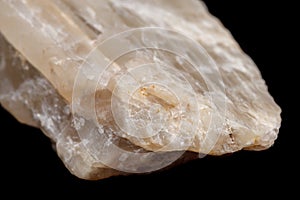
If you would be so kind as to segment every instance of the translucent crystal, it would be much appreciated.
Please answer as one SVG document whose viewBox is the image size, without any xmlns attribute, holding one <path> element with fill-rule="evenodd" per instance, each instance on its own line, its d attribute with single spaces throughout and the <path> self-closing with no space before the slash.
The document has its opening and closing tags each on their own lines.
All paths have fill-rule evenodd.
<svg viewBox="0 0 300 200">
<path fill-rule="evenodd" d="M 0 30 L 2 34 L 0 41 L 0 104 L 11 112 L 19 121 L 39 128 L 54 142 L 58 154 L 72 173 L 79 177 L 87 179 L 99 179 L 119 174 L 150 172 L 168 166 L 184 155 L 185 150 L 201 154 L 220 155 L 244 149 L 251 150 L 262 150 L 270 147 L 276 139 L 281 122 L 280 109 L 269 94 L 266 85 L 253 61 L 243 52 L 227 30 L 221 25 L 219 21 L 209 14 L 202 2 L 193 0 L 184 1 L 153 0 L 107 0 L 103 1 L 89 0 L 85 1 L 69 0 L 39 1 L 32 0 L 16 1 L 2 0 L 0 4 Z"/>
</svg>

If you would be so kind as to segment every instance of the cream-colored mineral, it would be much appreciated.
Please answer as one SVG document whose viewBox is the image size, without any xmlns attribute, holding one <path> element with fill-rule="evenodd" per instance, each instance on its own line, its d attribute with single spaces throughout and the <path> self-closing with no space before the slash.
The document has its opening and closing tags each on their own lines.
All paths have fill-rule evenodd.
<svg viewBox="0 0 300 200">
<path fill-rule="evenodd" d="M 54 0 L 50 1 L 30 0 L 0 0 L 0 95 L 1 105 L 11 112 L 19 121 L 39 128 L 55 143 L 57 152 L 69 170 L 78 177 L 86 179 L 100 179 L 119 174 L 151 172 L 170 165 L 183 155 L 185 151 L 195 152 L 201 154 L 220 155 L 244 149 L 249 150 L 261 150 L 269 148 L 276 140 L 281 121 L 280 109 L 269 94 L 266 85 L 253 61 L 245 55 L 229 33 L 216 18 L 210 15 L 202 2 L 195 0 L 182 1 L 178 0 L 105 0 L 101 1 L 93 0 L 80 1 L 74 0 Z"/>
</svg>

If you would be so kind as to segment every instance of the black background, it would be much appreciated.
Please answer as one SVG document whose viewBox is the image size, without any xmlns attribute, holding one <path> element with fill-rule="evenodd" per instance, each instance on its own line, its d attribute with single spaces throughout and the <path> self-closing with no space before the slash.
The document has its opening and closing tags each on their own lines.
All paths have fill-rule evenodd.
<svg viewBox="0 0 300 200">
<path fill-rule="evenodd" d="M 49 139 L 38 130 L 21 124 L 15 120 L 12 116 L 1 107 L 0 111 L 1 127 L 1 173 L 0 180 L 2 187 L 0 187 L 1 195 L 7 195 L 39 196 L 39 193 L 56 196 L 63 195 L 74 196 L 83 195 L 101 198 L 105 195 L 115 196 L 120 194 L 124 197 L 138 197 L 137 192 L 141 192 L 147 197 L 160 197 L 162 192 L 166 195 L 195 195 L 196 199 L 207 195 L 213 198 L 220 194 L 225 198 L 239 197 L 238 191 L 248 197 L 253 198 L 272 195 L 283 194 L 287 197 L 292 195 L 299 184 L 299 173 L 296 166 L 299 156 L 294 145 L 297 141 L 295 137 L 298 133 L 292 130 L 291 113 L 292 109 L 298 109 L 290 106 L 289 101 L 292 96 L 287 88 L 295 81 L 288 72 L 294 67 L 291 62 L 292 52 L 286 45 L 291 38 L 294 24 L 289 25 L 288 21 L 293 15 L 288 4 L 278 3 L 263 4 L 259 1 L 205 0 L 211 13 L 218 17 L 231 32 L 244 51 L 251 56 L 260 69 L 272 95 L 283 110 L 282 116 L 283 120 L 278 139 L 273 147 L 268 150 L 259 152 L 241 152 L 220 157 L 206 157 L 169 170 L 146 175 L 121 176 L 98 181 L 89 181 L 81 180 L 70 174 L 51 147 Z M 290 57 L 283 56 L 288 51 Z M 9 192 L 10 188 L 15 192 Z"/>
</svg>

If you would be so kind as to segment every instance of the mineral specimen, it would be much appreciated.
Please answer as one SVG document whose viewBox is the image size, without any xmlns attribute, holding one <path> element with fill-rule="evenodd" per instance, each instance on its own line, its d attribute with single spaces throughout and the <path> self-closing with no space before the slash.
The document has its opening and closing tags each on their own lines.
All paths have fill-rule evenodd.
<svg viewBox="0 0 300 200">
<path fill-rule="evenodd" d="M 253 61 L 245 55 L 229 33 L 216 18 L 210 15 L 202 2 L 194 0 L 156 0 L 152 1 L 140 0 L 106 0 L 100 1 L 54 0 L 50 1 L 30 0 L 0 0 L 0 59 L 0 101 L 2 106 L 8 110 L 21 122 L 40 128 L 54 143 L 58 154 L 68 169 L 78 177 L 86 179 L 99 179 L 120 174 L 149 172 L 166 167 L 185 155 L 184 151 L 214 155 L 220 155 L 244 149 L 249 150 L 262 150 L 270 147 L 276 139 L 281 122 L 280 109 L 269 94 L 266 85 Z"/>
</svg>

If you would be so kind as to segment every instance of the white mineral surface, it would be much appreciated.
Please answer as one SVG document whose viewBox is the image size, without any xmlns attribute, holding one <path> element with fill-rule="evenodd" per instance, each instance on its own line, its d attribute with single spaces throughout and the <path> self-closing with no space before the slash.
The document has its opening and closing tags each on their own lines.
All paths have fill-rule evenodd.
<svg viewBox="0 0 300 200">
<path fill-rule="evenodd" d="M 151 172 L 166 167 L 185 155 L 185 151 L 206 155 L 221 155 L 242 150 L 263 150 L 272 146 L 277 136 L 281 121 L 280 115 L 281 111 L 268 92 L 267 87 L 256 65 L 240 48 L 231 35 L 216 18 L 210 15 L 203 2 L 195 0 L 152 0 L 88 0 L 84 1 L 72 0 L 54 0 L 50 1 L 30 0 L 0 0 L 0 81 L 0 104 L 12 113 L 20 122 L 40 128 L 54 143 L 58 154 L 68 169 L 76 176 L 86 179 L 100 179 L 119 174 Z"/>
</svg>

